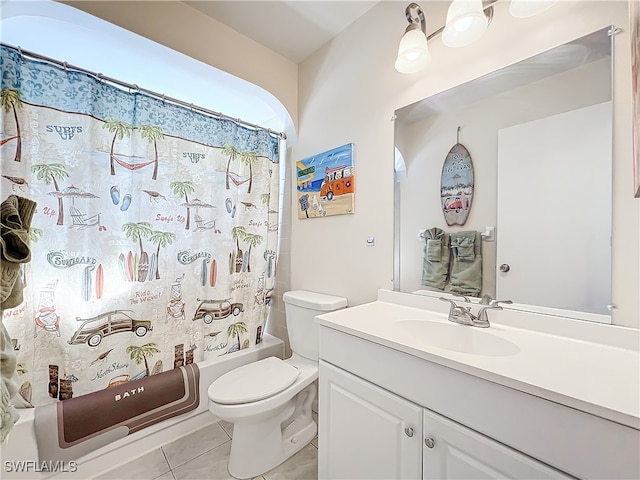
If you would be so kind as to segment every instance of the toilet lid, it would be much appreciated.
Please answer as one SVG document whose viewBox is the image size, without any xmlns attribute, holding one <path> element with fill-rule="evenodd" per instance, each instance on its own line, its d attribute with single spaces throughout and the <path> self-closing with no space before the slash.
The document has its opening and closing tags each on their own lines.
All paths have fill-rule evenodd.
<svg viewBox="0 0 640 480">
<path fill-rule="evenodd" d="M 285 389 L 294 383 L 299 374 L 298 369 L 276 357 L 268 357 L 268 358 L 239 367 L 221 376 L 211 384 L 208 390 L 208 396 L 212 401 L 223 404 L 237 404 L 257 401 L 274 395 Z"/>
</svg>

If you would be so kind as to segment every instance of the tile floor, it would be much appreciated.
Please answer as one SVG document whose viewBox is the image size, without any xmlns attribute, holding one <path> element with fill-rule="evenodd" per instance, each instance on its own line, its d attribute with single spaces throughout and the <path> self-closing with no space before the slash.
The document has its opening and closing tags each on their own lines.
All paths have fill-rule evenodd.
<svg viewBox="0 0 640 480">
<path fill-rule="evenodd" d="M 97 478 L 103 480 L 124 480 L 128 479 L 145 480 L 181 480 L 185 479 L 210 480 L 234 480 L 227 470 L 233 428 L 232 424 L 223 421 L 208 426 L 176 440 L 121 466 L 109 471 Z M 257 480 L 317 480 L 317 436 L 312 442 L 295 455 L 279 466 L 255 479 Z"/>
</svg>

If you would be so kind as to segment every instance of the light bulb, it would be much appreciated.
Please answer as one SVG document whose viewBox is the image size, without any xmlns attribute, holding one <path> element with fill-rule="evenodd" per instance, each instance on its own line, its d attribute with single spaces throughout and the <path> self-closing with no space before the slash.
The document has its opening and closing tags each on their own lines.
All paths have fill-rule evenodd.
<svg viewBox="0 0 640 480">
<path fill-rule="evenodd" d="M 397 58 L 395 64 L 396 70 L 401 73 L 415 73 L 425 68 L 431 59 L 431 55 L 428 49 L 427 41 L 423 32 L 418 28 L 407 31 L 402 38 L 399 46 Z"/>
<path fill-rule="evenodd" d="M 482 36 L 486 30 L 488 25 L 488 20 L 484 12 L 481 0 L 453 0 L 448 10 L 446 24 L 442 34 L 442 40 L 445 45 L 451 47 L 462 47 L 471 44 Z"/>
</svg>

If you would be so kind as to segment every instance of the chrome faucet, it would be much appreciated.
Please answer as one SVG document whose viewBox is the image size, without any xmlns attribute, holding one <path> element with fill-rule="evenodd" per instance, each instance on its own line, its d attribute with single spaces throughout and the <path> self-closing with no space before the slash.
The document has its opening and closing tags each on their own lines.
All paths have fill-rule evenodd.
<svg viewBox="0 0 640 480">
<path fill-rule="evenodd" d="M 480 305 L 484 305 L 478 310 L 477 316 L 471 312 L 471 307 L 466 307 L 458 305 L 452 300 L 447 298 L 442 297 L 438 298 L 442 301 L 448 301 L 451 305 L 448 320 L 455 323 L 482 328 L 490 328 L 490 323 L 488 317 L 487 310 L 503 310 L 499 303 L 508 304 L 514 303 L 510 300 L 502 301 L 494 300 L 493 301 L 489 295 L 484 295 L 480 301 Z M 469 301 L 468 297 L 462 296 L 468 303 Z"/>
<path fill-rule="evenodd" d="M 457 305 L 453 300 L 444 297 L 440 297 L 439 300 L 449 302 L 451 305 L 449 313 L 448 320 L 452 322 L 464 325 L 473 326 L 475 316 L 470 312 L 471 308 Z"/>
</svg>

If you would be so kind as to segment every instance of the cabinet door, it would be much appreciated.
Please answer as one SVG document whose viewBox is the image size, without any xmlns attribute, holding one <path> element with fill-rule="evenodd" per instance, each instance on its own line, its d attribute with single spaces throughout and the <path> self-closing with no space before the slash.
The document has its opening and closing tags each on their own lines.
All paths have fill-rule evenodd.
<svg viewBox="0 0 640 480">
<path fill-rule="evenodd" d="M 320 479 L 368 479 L 421 479 L 422 431 L 422 408 L 321 360 L 319 372 L 319 438 L 318 462 Z"/>
<path fill-rule="evenodd" d="M 425 409 L 423 423 L 424 440 L 423 479 L 533 479 L 561 478 L 566 479 L 572 478 L 534 459 L 429 410 Z M 483 412 L 477 412 L 480 416 Z"/>
</svg>

